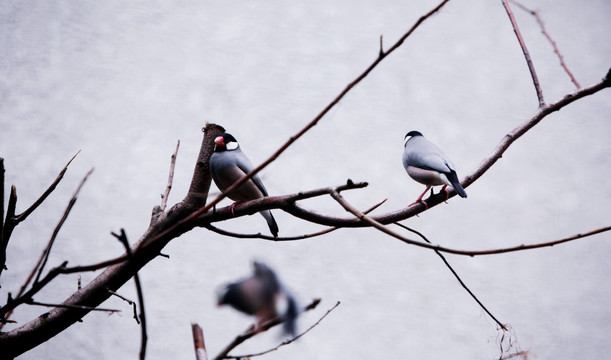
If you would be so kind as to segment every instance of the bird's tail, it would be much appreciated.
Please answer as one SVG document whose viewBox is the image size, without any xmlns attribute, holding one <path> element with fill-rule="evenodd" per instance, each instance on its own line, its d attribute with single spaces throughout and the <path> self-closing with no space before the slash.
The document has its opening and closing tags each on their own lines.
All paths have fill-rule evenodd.
<svg viewBox="0 0 611 360">
<path fill-rule="evenodd" d="M 278 226 L 270 210 L 265 210 L 260 212 L 260 214 L 264 217 L 268 224 L 270 231 L 274 237 L 278 237 L 278 230 L 279 232 Z"/>
<path fill-rule="evenodd" d="M 289 334 L 292 336 L 294 336 L 296 332 L 296 322 L 299 312 L 298 306 L 296 300 L 289 294 L 286 295 L 288 303 L 286 311 L 283 317 L 284 323 L 284 329 L 285 333 Z"/>
<path fill-rule="evenodd" d="M 461 185 L 458 179 L 457 175 L 455 171 L 450 172 L 452 173 L 446 174 L 445 174 L 449 181 L 450 181 L 451 185 L 455 190 L 458 195 L 466 199 L 467 195 L 467 194 L 464 189 Z"/>
</svg>

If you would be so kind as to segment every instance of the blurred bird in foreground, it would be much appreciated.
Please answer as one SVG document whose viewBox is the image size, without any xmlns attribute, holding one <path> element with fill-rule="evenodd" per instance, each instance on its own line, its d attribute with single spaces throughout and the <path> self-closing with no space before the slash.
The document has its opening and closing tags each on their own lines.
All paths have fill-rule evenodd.
<svg viewBox="0 0 611 360">
<path fill-rule="evenodd" d="M 218 305 L 228 305 L 242 312 L 256 317 L 256 323 L 255 327 L 256 331 L 260 331 L 264 323 L 277 317 L 284 321 L 284 332 L 294 337 L 296 328 L 296 322 L 299 312 L 297 304 L 294 298 L 280 282 L 274 271 L 266 265 L 260 262 L 255 261 L 253 264 L 254 272 L 251 277 L 223 286 L 218 295 Z"/>
</svg>

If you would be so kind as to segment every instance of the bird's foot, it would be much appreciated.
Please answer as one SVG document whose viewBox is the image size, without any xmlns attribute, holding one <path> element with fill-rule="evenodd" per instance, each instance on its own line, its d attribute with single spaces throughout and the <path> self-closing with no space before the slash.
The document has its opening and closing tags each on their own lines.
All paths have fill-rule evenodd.
<svg viewBox="0 0 611 360">
<path fill-rule="evenodd" d="M 449 191 L 447 189 L 447 185 L 444 185 L 441 190 L 442 191 L 445 193 L 446 197 L 446 201 L 443 202 L 446 202 L 449 198 Z"/>
<path fill-rule="evenodd" d="M 419 203 L 424 205 L 426 210 L 427 208 L 428 210 L 428 205 L 425 201 L 421 199 L 418 199 L 412 203 L 407 206 L 409 207 L 413 206 L 411 205 L 419 204 Z"/>
<path fill-rule="evenodd" d="M 431 190 L 431 196 L 433 195 L 433 191 L 431 187 L 427 187 L 423 193 L 418 197 L 416 201 L 407 206 L 409 207 L 413 205 L 418 203 L 422 203 L 425 207 L 425 209 L 428 209 L 428 205 L 423 199 L 422 201 L 423 196 L 427 193 L 430 188 Z"/>
</svg>

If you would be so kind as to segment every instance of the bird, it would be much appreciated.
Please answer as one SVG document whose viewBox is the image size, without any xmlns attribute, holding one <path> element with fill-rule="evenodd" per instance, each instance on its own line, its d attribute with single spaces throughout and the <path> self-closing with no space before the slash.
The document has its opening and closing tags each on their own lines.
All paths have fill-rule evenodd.
<svg viewBox="0 0 611 360">
<path fill-rule="evenodd" d="M 224 285 L 217 294 L 218 296 L 217 306 L 228 305 L 239 311 L 256 317 L 255 331 L 258 332 L 262 330 L 263 324 L 270 320 L 274 319 L 281 313 L 280 317 L 284 322 L 284 333 L 294 336 L 296 329 L 296 321 L 299 314 L 297 302 L 290 292 L 281 284 L 275 272 L 267 265 L 259 261 L 253 261 L 253 275 L 248 278 L 235 282 Z M 284 307 L 284 311 L 281 311 L 280 307 Z"/>
<path fill-rule="evenodd" d="M 226 191 L 230 186 L 254 168 L 247 156 L 242 151 L 236 139 L 230 133 L 224 133 L 214 139 L 215 146 L 214 151 L 210 159 L 210 170 L 212 178 L 220 191 L 231 199 L 237 202 L 253 200 L 268 196 L 267 191 L 257 174 L 253 176 L 247 181 L 235 189 L 228 193 Z M 278 226 L 270 210 L 263 210 L 260 213 L 266 220 L 271 233 L 274 237 L 278 237 Z M 231 208 L 235 207 L 235 202 Z"/>
<path fill-rule="evenodd" d="M 451 185 L 459 196 L 466 198 L 467 194 L 460 183 L 454 166 L 447 156 L 434 144 L 428 140 L 418 131 L 410 131 L 405 135 L 404 142 L 404 149 L 402 157 L 403 165 L 408 175 L 416 181 L 427 186 L 426 189 L 412 205 L 418 203 L 422 203 L 426 206 L 428 205 L 421 199 L 432 186 L 441 185 L 445 185 L 442 189 L 448 196 L 447 186 Z"/>
</svg>

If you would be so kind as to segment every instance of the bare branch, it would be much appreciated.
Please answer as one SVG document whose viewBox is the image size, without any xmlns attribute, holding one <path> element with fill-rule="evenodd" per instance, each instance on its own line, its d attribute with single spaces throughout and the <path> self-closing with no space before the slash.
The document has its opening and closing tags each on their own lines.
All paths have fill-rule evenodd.
<svg viewBox="0 0 611 360">
<path fill-rule="evenodd" d="M 76 157 L 80 153 L 80 149 L 68 162 L 53 182 L 45 192 L 25 211 L 21 214 L 17 215 L 15 220 L 17 224 L 18 223 L 24 220 L 49 196 L 56 187 L 63 177 L 67 169 L 70 164 Z"/>
<path fill-rule="evenodd" d="M 208 359 L 206 350 L 205 345 L 203 331 L 201 327 L 196 323 L 192 323 L 192 331 L 194 347 L 196 358 L 196 360 L 206 360 Z"/>
<path fill-rule="evenodd" d="M 502 0 L 502 2 L 508 15 L 517 38 L 522 50 L 528 66 L 534 84 L 538 99 L 539 103 L 539 108 L 545 107 L 545 101 L 543 95 L 535 69 L 528 50 L 520 32 L 516 21 L 507 1 L 508 0 Z"/>
<path fill-rule="evenodd" d="M 137 311 L 137 306 L 136 302 L 129 299 L 125 297 L 110 289 L 107 289 L 111 294 L 121 299 L 131 305 L 133 309 L 133 317 L 137 323 L 137 324 L 141 324 Z"/>
<path fill-rule="evenodd" d="M 542 32 L 547 39 L 551 44 L 555 53 L 558 57 L 561 65 L 576 87 L 580 90 L 581 86 L 573 75 L 564 61 L 564 59 L 557 46 L 555 42 L 548 33 L 542 20 L 537 11 L 532 10 L 528 8 L 519 2 L 515 0 L 509 0 L 523 10 L 529 13 L 534 16 L 541 29 Z"/>
<path fill-rule="evenodd" d="M 213 360 L 221 360 L 227 358 L 228 353 L 236 347 L 245 341 L 259 333 L 264 332 L 268 330 L 273 327 L 283 323 L 282 319 L 278 317 L 266 322 L 258 329 L 252 324 L 246 331 L 239 335 L 218 354 Z M 320 298 L 315 299 L 308 305 L 303 309 L 303 313 L 304 312 L 314 309 L 321 302 Z"/>
<path fill-rule="evenodd" d="M 96 311 L 107 312 L 112 313 L 121 312 L 121 310 L 115 309 L 101 308 L 75 305 L 55 304 L 39 302 L 31 300 L 30 300 L 26 302 L 26 304 L 31 305 L 49 307 L 57 307 L 77 309 L 84 309 L 90 311 Z"/>
<path fill-rule="evenodd" d="M 298 335 L 290 339 L 284 341 L 275 347 L 262 352 L 245 355 L 241 355 L 237 356 L 227 355 L 224 359 L 248 359 L 252 357 L 260 356 L 276 351 L 281 347 L 290 344 L 294 342 L 298 339 L 302 337 L 309 332 L 314 328 L 321 323 L 322 320 L 340 305 L 340 301 L 336 301 L 338 302 L 331 308 L 317 321 L 306 330 Z"/>
<path fill-rule="evenodd" d="M 611 226 L 596 229 L 583 234 L 579 234 L 566 238 L 547 242 L 528 245 L 523 245 L 507 248 L 488 250 L 458 250 L 420 242 L 405 237 L 389 229 L 379 222 L 361 212 L 349 203 L 336 191 L 329 194 L 347 211 L 351 213 L 362 222 L 370 225 L 379 230 L 408 244 L 430 249 L 459 255 L 476 256 L 498 254 L 552 246 L 571 241 L 587 237 L 611 230 Z"/>
<path fill-rule="evenodd" d="M 1 224 L 0 229 L 1 232 L 0 237 L 0 276 L 5 267 L 6 259 L 6 249 L 12 233 L 14 229 L 18 224 L 26 219 L 53 191 L 62 179 L 69 165 L 80 152 L 80 149 L 68 162 L 60 172 L 56 178 L 43 194 L 27 209 L 22 213 L 15 216 L 17 197 L 16 188 L 12 185 L 6 215 L 6 220 Z M 3 209 L 4 203 L 4 164 L 2 158 L 2 183 L 0 184 L 2 188 L 2 203 L 0 207 Z M 0 330 L 2 327 L 2 323 L 0 323 Z"/>
<path fill-rule="evenodd" d="M 141 337 L 140 360 L 144 360 L 146 356 L 147 338 L 148 340 L 147 332 L 145 310 L 144 305 L 143 294 L 138 272 L 137 270 L 134 274 L 134 280 L 137 292 L 138 300 L 140 307 L 140 312 L 139 317 L 140 319 Z M 121 234 L 112 233 L 124 246 L 129 260 L 131 260 L 133 255 L 124 229 L 120 229 Z"/>
<path fill-rule="evenodd" d="M 43 271 L 49 256 L 51 249 L 58 234 L 60 230 L 67 218 L 72 208 L 76 202 L 77 196 L 88 177 L 90 176 L 93 171 L 92 167 L 86 174 L 78 186 L 68 204 L 59 222 L 56 226 L 48 243 L 39 260 L 34 269 L 35 272 L 38 267 L 38 273 L 34 282 L 38 282 Z M 31 279 L 30 276 L 26 281 L 26 287 Z"/>
<path fill-rule="evenodd" d="M 165 211 L 165 210 L 167 206 L 167 200 L 169 196 L 172 186 L 174 174 L 176 159 L 180 144 L 180 140 L 178 140 L 177 143 L 175 151 L 171 157 L 170 172 L 169 170 L 168 184 L 164 193 L 163 195 L 162 193 L 161 211 Z"/>
<path fill-rule="evenodd" d="M 41 256 L 17 294 L 17 299 L 21 296 L 32 280 L 35 274 L 37 274 L 34 283 L 38 283 L 49 256 L 50 251 L 53 244 L 59 231 L 63 225 L 76 201 L 77 196 L 85 182 L 94 169 L 92 167 L 86 174 L 78 186 L 73 195 L 59 222 L 56 226 L 46 247 Z M 8 319 L 12 312 L 12 310 L 4 314 L 4 320 Z M 69 162 L 62 171 L 63 173 L 67 168 Z M 0 323 L 0 329 L 4 326 Z M 61 180 L 61 177 L 57 178 Z M 70 161 L 75 158 L 73 157 Z"/>
<path fill-rule="evenodd" d="M 475 295 L 466 285 L 444 256 L 436 249 L 435 252 L 442 260 L 446 266 L 451 272 L 460 284 L 468 293 L 478 304 L 497 324 L 502 330 L 506 331 L 508 330 L 505 324 L 502 324 L 483 304 Z M 398 226 L 413 233 L 419 236 L 425 241 L 430 244 L 431 243 L 423 234 L 400 223 L 394 223 Z"/>
<path fill-rule="evenodd" d="M 305 234 L 301 235 L 285 237 L 275 237 L 259 233 L 255 234 L 243 234 L 232 232 L 222 229 L 216 227 L 210 224 L 205 224 L 204 227 L 210 230 L 219 234 L 236 238 L 255 238 L 274 241 L 293 241 L 306 239 L 315 237 L 327 234 L 336 230 L 340 229 L 340 227 L 330 227 L 314 233 Z M 363 213 L 367 214 L 371 212 L 380 206 L 388 200 L 385 198 Z"/>
</svg>

